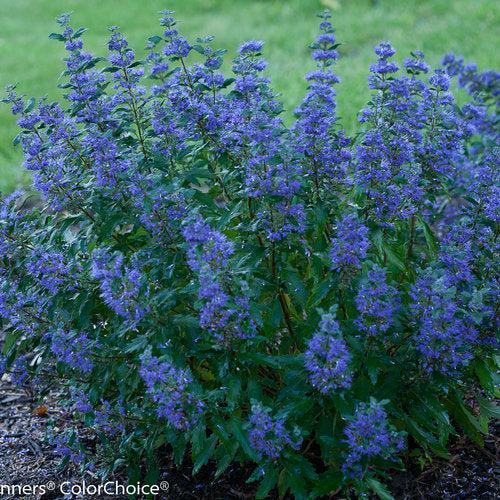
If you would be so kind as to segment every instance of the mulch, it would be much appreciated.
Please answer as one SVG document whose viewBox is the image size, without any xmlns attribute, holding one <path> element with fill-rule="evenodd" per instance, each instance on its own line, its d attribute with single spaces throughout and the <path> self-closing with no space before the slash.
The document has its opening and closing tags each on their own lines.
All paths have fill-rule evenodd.
<svg viewBox="0 0 500 500">
<path fill-rule="evenodd" d="M 90 470 L 82 474 L 74 465 L 60 466 L 60 456 L 56 455 L 48 437 L 62 432 L 73 425 L 72 419 L 59 402 L 62 396 L 56 389 L 41 401 L 37 395 L 18 388 L 10 382 L 6 374 L 0 381 L 0 485 L 47 484 L 51 481 L 58 484 L 68 480 L 73 484 L 81 484 L 84 479 L 89 484 L 100 484 L 96 477 Z M 492 435 L 486 439 L 484 448 L 479 447 L 466 438 L 457 439 L 450 445 L 451 457 L 449 461 L 434 459 L 422 469 L 416 461 L 408 460 L 405 472 L 394 474 L 389 487 L 396 500 L 461 499 L 467 500 L 500 498 L 498 450 L 500 425 L 492 428 Z M 162 472 L 160 480 L 168 481 L 170 488 L 167 494 L 163 493 L 158 498 L 167 498 L 177 500 L 241 500 L 254 498 L 255 485 L 245 483 L 253 468 L 233 465 L 220 477 L 215 480 L 213 463 L 203 467 L 196 476 L 192 476 L 188 458 L 179 469 L 174 466 L 167 453 L 161 458 Z M 65 497 L 54 491 L 41 496 L 0 495 L 1 500 L 36 499 L 91 498 L 82 496 Z M 126 485 L 124 477 L 119 475 L 112 479 Z M 128 497 L 113 496 L 108 498 L 121 500 Z M 98 496 L 104 500 L 109 497 Z"/>
</svg>

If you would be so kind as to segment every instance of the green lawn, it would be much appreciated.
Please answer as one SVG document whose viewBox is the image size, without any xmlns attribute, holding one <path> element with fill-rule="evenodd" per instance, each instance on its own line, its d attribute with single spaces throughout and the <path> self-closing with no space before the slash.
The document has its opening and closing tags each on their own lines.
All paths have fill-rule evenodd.
<svg viewBox="0 0 500 500">
<path fill-rule="evenodd" d="M 400 57 L 404 57 L 413 49 L 423 49 L 431 63 L 437 63 L 445 52 L 454 51 L 478 63 L 481 68 L 499 67 L 500 54 L 497 50 L 500 13 L 495 0 L 199 0 L 0 0 L 0 87 L 17 82 L 19 91 L 31 95 L 57 97 L 56 83 L 61 70 L 62 45 L 48 39 L 48 34 L 55 29 L 54 18 L 62 12 L 73 11 L 74 23 L 90 28 L 86 38 L 87 47 L 99 53 L 104 54 L 108 25 L 119 25 L 126 33 L 132 46 L 140 53 L 147 36 L 159 32 L 157 11 L 167 6 L 176 10 L 181 30 L 191 37 L 212 34 L 216 36 L 216 45 L 230 49 L 231 57 L 241 41 L 251 38 L 266 40 L 265 54 L 270 63 L 269 72 L 276 89 L 283 93 L 288 116 L 302 97 L 305 87 L 303 75 L 314 66 L 309 60 L 307 45 L 315 35 L 317 20 L 314 15 L 326 6 L 331 8 L 341 47 L 341 60 L 336 70 L 343 80 L 339 94 L 339 108 L 345 126 L 352 130 L 356 120 L 356 113 L 367 100 L 366 80 L 369 62 L 373 59 L 372 47 L 381 39 L 390 40 L 397 49 Z M 11 145 L 17 127 L 6 106 L 0 108 L 0 190 L 9 190 L 28 179 L 20 167 L 21 153 Z"/>
</svg>

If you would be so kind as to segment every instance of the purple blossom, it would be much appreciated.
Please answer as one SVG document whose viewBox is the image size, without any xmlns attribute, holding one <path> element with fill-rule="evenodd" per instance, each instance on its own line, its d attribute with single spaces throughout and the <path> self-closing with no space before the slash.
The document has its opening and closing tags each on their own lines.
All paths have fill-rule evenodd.
<svg viewBox="0 0 500 500">
<path fill-rule="evenodd" d="M 90 401 L 87 395 L 82 391 L 84 390 L 72 388 L 71 392 L 71 396 L 75 406 L 76 411 L 83 413 L 89 413 L 93 411 L 93 406 Z"/>
<path fill-rule="evenodd" d="M 66 283 L 71 282 L 70 289 L 74 288 L 76 276 L 72 271 L 69 265 L 64 262 L 64 257 L 61 252 L 45 251 L 37 251 L 33 252 L 27 264 L 27 270 L 39 284 L 49 291 L 53 295 L 57 294 L 62 286 Z"/>
<path fill-rule="evenodd" d="M 285 418 L 277 416 L 273 416 L 270 409 L 257 402 L 253 402 L 252 406 L 252 410 L 249 421 L 249 429 L 248 433 L 251 447 L 257 452 L 261 460 L 265 458 L 275 461 L 279 459 L 283 451 L 287 448 L 298 450 L 302 442 L 300 431 L 296 426 L 291 433 L 286 427 L 286 422 Z"/>
<path fill-rule="evenodd" d="M 420 275 L 410 293 L 413 302 L 411 307 L 416 319 L 417 332 L 415 336 L 416 349 L 420 353 L 422 366 L 430 373 L 435 372 L 447 375 L 454 374 L 472 359 L 474 346 L 478 339 L 478 332 L 469 318 L 465 316 L 458 303 L 455 289 L 450 287 L 442 277 L 436 276 L 429 270 Z"/>
<path fill-rule="evenodd" d="M 85 459 L 85 456 L 82 450 L 80 442 L 76 436 L 72 436 L 65 434 L 61 434 L 56 436 L 53 442 L 54 446 L 54 453 L 61 456 L 63 458 L 67 458 L 71 462 L 78 465 L 82 463 Z"/>
<path fill-rule="evenodd" d="M 28 359 L 26 355 L 21 355 L 16 358 L 13 364 L 10 369 L 11 379 L 14 384 L 18 386 L 23 386 L 28 380 L 30 375 L 28 371 Z"/>
<path fill-rule="evenodd" d="M 142 276 L 138 262 L 134 262 L 131 266 L 124 263 L 123 255 L 119 254 L 111 254 L 105 249 L 100 248 L 94 250 L 92 257 L 92 277 L 100 281 L 101 296 L 106 304 L 118 315 L 129 321 L 133 327 L 140 322 L 146 313 L 146 309 L 142 304 L 140 299 L 141 291 L 143 287 Z"/>
<path fill-rule="evenodd" d="M 359 329 L 369 335 L 375 335 L 384 333 L 388 331 L 390 327 L 394 325 L 395 317 L 398 311 L 400 303 L 397 290 L 392 286 L 387 283 L 387 274 L 386 269 L 375 265 L 373 268 L 369 270 L 361 285 L 356 298 L 356 305 L 360 315 L 355 322 Z"/>
<path fill-rule="evenodd" d="M 131 164 L 130 160 L 123 158 L 116 143 L 106 136 L 93 131 L 88 133 L 82 141 L 82 145 L 88 148 L 88 156 L 91 161 L 92 168 L 95 175 L 95 181 L 97 186 L 111 188 L 115 191 L 120 178 L 126 174 L 131 168 Z"/>
<path fill-rule="evenodd" d="M 6 357 L 0 354 L 0 381 L 5 373 L 6 373 L 7 369 L 7 361 Z"/>
<path fill-rule="evenodd" d="M 261 222 L 266 235 L 270 241 L 282 241 L 292 234 L 300 234 L 304 232 L 306 215 L 302 204 L 290 204 L 284 201 L 280 201 L 272 208 L 258 212 L 256 216 Z"/>
<path fill-rule="evenodd" d="M 336 94 L 332 86 L 340 81 L 330 68 L 337 58 L 337 52 L 334 48 L 335 42 L 334 30 L 330 23 L 325 20 L 321 25 L 321 32 L 312 47 L 316 48 L 312 54 L 313 59 L 318 61 L 318 70 L 308 74 L 307 79 L 310 83 L 309 91 L 301 104 L 295 111 L 297 119 L 293 129 L 297 142 L 297 151 L 305 156 L 308 165 L 307 172 L 312 179 L 318 195 L 319 188 L 330 182 L 339 182 L 345 180 L 347 165 L 351 157 L 347 147 L 350 142 L 342 130 L 335 130 L 337 119 L 335 112 L 336 104 Z"/>
<path fill-rule="evenodd" d="M 178 430 L 189 430 L 203 411 L 204 403 L 190 389 L 193 383 L 193 379 L 189 370 L 176 367 L 168 361 L 162 361 L 146 352 L 141 358 L 140 374 L 146 385 L 147 392 L 151 396 L 157 407 L 156 411 L 158 416 L 166 419 L 168 423 Z"/>
<path fill-rule="evenodd" d="M 209 284 L 207 280 L 200 288 L 198 297 L 204 301 L 200 314 L 200 326 L 207 329 L 214 337 L 215 340 L 220 343 L 227 343 L 234 339 L 247 339 L 256 336 L 256 325 L 250 314 L 249 300 L 245 297 L 235 297 L 233 298 L 224 291 L 219 283 L 215 281 Z"/>
<path fill-rule="evenodd" d="M 396 51 L 389 42 L 385 41 L 381 41 L 379 45 L 377 45 L 374 49 L 375 54 L 381 59 L 385 60 L 388 59 L 396 54 Z"/>
<path fill-rule="evenodd" d="M 332 247 L 329 254 L 332 262 L 332 269 L 337 271 L 346 270 L 351 268 L 360 269 L 362 260 L 366 258 L 370 243 L 368 237 L 368 229 L 356 215 L 352 213 L 347 213 L 338 222 L 335 236 L 332 240 Z"/>
<path fill-rule="evenodd" d="M 424 54 L 420 51 L 414 51 L 411 58 L 405 59 L 404 66 L 408 73 L 415 75 L 422 73 L 429 73 L 430 67 L 424 60 Z"/>
<path fill-rule="evenodd" d="M 374 49 L 375 54 L 379 57 L 377 63 L 370 66 L 370 71 L 375 74 L 377 78 L 385 79 L 385 75 L 397 72 L 399 69 L 398 65 L 388 60 L 396 53 L 396 51 L 389 42 L 384 41 L 377 45 Z M 375 79 L 371 76 L 369 81 L 371 86 L 376 86 Z"/>
<path fill-rule="evenodd" d="M 239 49 L 239 53 L 240 55 L 244 55 L 248 54 L 253 55 L 259 54 L 262 51 L 264 43 L 263 41 L 252 40 L 246 42 L 241 45 Z"/>
<path fill-rule="evenodd" d="M 450 86 L 450 79 L 448 75 L 442 70 L 435 70 L 434 74 L 429 78 L 430 84 L 434 86 L 437 90 L 445 92 L 449 90 Z"/>
<path fill-rule="evenodd" d="M 395 455 L 403 450 L 404 442 L 401 434 L 397 432 L 388 422 L 387 415 L 381 403 L 371 400 L 370 404 L 360 403 L 353 417 L 344 430 L 345 442 L 349 448 L 342 468 L 345 473 L 355 477 L 362 477 L 371 461 L 376 458 L 381 458 L 387 460 L 393 459 Z"/>
<path fill-rule="evenodd" d="M 149 184 L 141 187 L 141 179 L 135 182 L 130 184 L 129 189 L 134 201 L 134 205 L 139 213 L 139 219 L 144 226 L 156 240 L 160 242 L 172 240 L 180 230 L 180 224 L 184 219 L 187 214 L 186 200 L 181 192 L 168 190 L 162 186 L 155 188 Z"/>
<path fill-rule="evenodd" d="M 61 363 L 67 364 L 71 368 L 87 373 L 93 369 L 93 363 L 92 359 L 93 349 L 93 343 L 86 333 L 80 333 L 60 329 L 50 332 L 47 336 L 51 342 L 51 349 Z"/>
<path fill-rule="evenodd" d="M 24 191 L 17 190 L 7 196 L 0 199 L 0 255 L 7 255 L 15 250 L 17 246 L 14 229 L 23 219 L 23 214 L 15 208 L 16 206 L 24 194 Z"/>
<path fill-rule="evenodd" d="M 234 245 L 221 233 L 211 229 L 209 225 L 200 218 L 198 218 L 186 225 L 183 231 L 184 237 L 190 246 L 188 250 L 188 262 L 193 271 L 198 272 L 199 282 L 198 296 L 203 303 L 200 314 L 200 326 L 210 332 L 218 342 L 224 343 L 229 342 L 233 339 L 247 339 L 256 335 L 256 326 L 250 315 L 249 302 L 246 297 L 234 296 L 226 291 L 225 282 L 230 278 L 226 270 L 229 265 L 229 259 L 234 251 Z"/>
<path fill-rule="evenodd" d="M 109 435 L 114 435 L 124 430 L 124 425 L 120 422 L 116 420 L 116 416 L 113 412 L 110 401 L 103 400 L 99 408 L 94 411 L 94 426 L 100 431 L 105 433 Z"/>
<path fill-rule="evenodd" d="M 344 340 L 338 323 L 335 319 L 333 313 L 323 314 L 320 322 L 318 330 L 308 342 L 308 347 L 305 353 L 305 366 L 309 373 L 309 379 L 312 386 L 324 394 L 328 394 L 341 389 L 346 389 L 350 387 L 352 379 L 352 375 L 349 365 L 351 357 L 346 344 Z"/>
<path fill-rule="evenodd" d="M 188 263 L 193 270 L 198 271 L 206 267 L 215 271 L 217 271 L 227 266 L 229 257 L 234 253 L 234 245 L 221 233 L 211 229 L 209 225 L 200 218 L 198 218 L 186 226 L 183 231 L 184 238 L 190 246 L 188 250 Z"/>
<path fill-rule="evenodd" d="M 21 332 L 29 338 L 33 336 L 40 327 L 40 318 L 43 318 L 46 305 L 46 299 L 38 293 L 25 292 L 21 290 L 18 282 L 13 279 L 5 279 L 0 266 L 0 318 L 4 319 L 10 326 L 13 329 Z"/>
</svg>

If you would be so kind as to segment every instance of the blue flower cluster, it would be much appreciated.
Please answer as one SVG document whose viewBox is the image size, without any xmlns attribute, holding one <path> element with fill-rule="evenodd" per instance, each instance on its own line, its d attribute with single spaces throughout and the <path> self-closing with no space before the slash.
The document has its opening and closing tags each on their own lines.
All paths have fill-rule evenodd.
<svg viewBox="0 0 500 500">
<path fill-rule="evenodd" d="M 75 288 L 76 273 L 73 272 L 68 264 L 64 262 L 64 255 L 60 252 L 34 250 L 27 264 L 27 269 L 35 279 L 49 292 L 54 295 L 58 293 L 61 288 L 65 283 L 69 283 L 68 289 Z"/>
<path fill-rule="evenodd" d="M 234 286 L 234 282 L 231 278 L 228 268 L 230 258 L 234 252 L 234 246 L 223 234 L 210 228 L 208 224 L 200 219 L 196 219 L 185 227 L 183 231 L 184 237 L 189 246 L 188 251 L 188 262 L 192 270 L 198 273 L 199 285 L 198 296 L 202 303 L 200 314 L 200 326 L 208 330 L 217 342 L 226 343 L 234 339 L 245 339 L 253 337 L 256 333 L 256 326 L 250 315 L 248 297 L 237 295 L 233 296 L 230 291 Z"/>
<path fill-rule="evenodd" d="M 355 322 L 359 329 L 369 335 L 385 334 L 394 324 L 400 303 L 398 292 L 395 287 L 387 283 L 387 272 L 385 268 L 378 266 L 374 266 L 368 272 L 359 289 L 356 299 L 356 305 L 360 314 Z"/>
<path fill-rule="evenodd" d="M 71 462 L 77 465 L 81 465 L 85 459 L 85 455 L 82 449 L 81 443 L 76 435 L 60 434 L 53 439 L 54 453 L 62 457 L 67 459 Z"/>
<path fill-rule="evenodd" d="M 159 417 L 165 418 L 170 425 L 179 430 L 188 430 L 196 421 L 204 407 L 203 403 L 190 389 L 193 383 L 193 377 L 187 369 L 178 368 L 167 361 L 162 361 L 146 352 L 141 358 L 140 374 L 145 384 L 148 393 L 156 404 L 156 412 Z"/>
<path fill-rule="evenodd" d="M 369 404 L 360 403 L 353 417 L 344 430 L 345 437 L 344 441 L 348 449 L 342 469 L 351 476 L 360 477 L 367 473 L 367 469 L 371 461 L 378 458 L 388 460 L 394 459 L 395 455 L 403 450 L 404 442 L 402 434 L 397 432 L 388 422 L 387 414 L 381 403 L 371 400 Z"/>
<path fill-rule="evenodd" d="M 366 258 L 370 242 L 368 238 L 368 229 L 356 215 L 351 213 L 347 213 L 338 221 L 336 229 L 335 236 L 332 240 L 331 245 L 330 256 L 332 264 L 332 269 L 337 271 L 360 270 L 362 261 Z"/>
<path fill-rule="evenodd" d="M 279 459 L 284 450 L 288 448 L 296 450 L 300 448 L 302 441 L 300 430 L 296 427 L 291 433 L 286 426 L 286 418 L 271 415 L 271 409 L 264 406 L 258 402 L 253 402 L 251 414 L 249 420 L 249 429 L 248 433 L 251 446 L 257 453 L 262 458 L 275 461 Z"/>
<path fill-rule="evenodd" d="M 28 337 L 34 336 L 36 332 L 40 330 L 41 323 L 43 323 L 44 310 L 45 304 L 44 297 L 34 291 L 22 291 L 18 281 L 4 274 L 0 267 L 0 318 L 12 327 Z"/>
<path fill-rule="evenodd" d="M 472 359 L 474 346 L 478 338 L 478 333 L 474 324 L 457 302 L 457 290 L 449 284 L 444 275 L 436 278 L 430 270 L 418 278 L 412 289 L 411 296 L 413 300 L 412 308 L 418 321 L 418 328 L 415 338 L 416 347 L 421 354 L 422 364 L 426 370 L 451 375 L 458 369 Z"/>
<path fill-rule="evenodd" d="M 357 184 L 364 189 L 371 202 L 371 211 L 376 220 L 389 225 L 395 220 L 408 218 L 427 205 L 429 197 L 436 193 L 438 177 L 453 177 L 453 166 L 463 153 L 462 140 L 471 133 L 454 109 L 454 98 L 449 91 L 450 83 L 448 76 L 440 69 L 428 78 L 428 84 L 418 77 L 429 72 L 429 68 L 421 52 L 415 52 L 412 58 L 406 60 L 405 68 L 409 76 L 395 76 L 399 68 L 391 59 L 396 52 L 389 43 L 383 42 L 374 49 L 379 58 L 371 67 L 370 86 L 375 92 L 372 97 L 373 105 L 362 112 L 360 116 L 361 122 L 369 125 L 361 143 L 357 148 L 355 163 L 355 176 Z"/>
<path fill-rule="evenodd" d="M 13 238 L 11 234 L 13 231 L 14 227 L 22 221 L 22 217 L 19 211 L 14 208 L 23 195 L 23 191 L 14 191 L 14 192 L 0 200 L 0 220 L 2 220 L 2 224 L 0 224 L 0 254 L 6 256 L 12 253 L 17 247 L 18 243 L 15 238 Z"/>
<path fill-rule="evenodd" d="M 318 330 L 309 341 L 307 350 L 305 352 L 305 366 L 309 373 L 309 379 L 312 386 L 324 394 L 328 394 L 340 389 L 346 389 L 350 387 L 352 380 L 352 372 L 349 366 L 351 357 L 345 341 L 344 340 L 338 323 L 335 319 L 335 315 L 331 312 L 322 315 Z"/>
<path fill-rule="evenodd" d="M 103 248 L 94 250 L 92 257 L 92 277 L 99 280 L 102 298 L 107 305 L 117 314 L 129 321 L 131 325 L 136 325 L 144 316 L 146 311 L 140 299 L 140 294 L 142 286 L 142 275 L 138 265 L 134 265 L 130 266 L 124 263 L 123 254 L 113 255 Z"/>
<path fill-rule="evenodd" d="M 62 328 L 47 334 L 51 343 L 51 348 L 58 360 L 72 368 L 86 372 L 90 372 L 93 367 L 92 355 L 93 351 L 92 344 L 94 344 L 85 333 L 77 333 L 73 331 L 65 331 Z"/>
<path fill-rule="evenodd" d="M 336 130 L 337 117 L 335 113 L 336 103 L 336 94 L 333 86 L 340 81 L 331 69 L 338 57 L 337 45 L 333 27 L 329 21 L 330 14 L 326 12 L 321 15 L 320 33 L 315 42 L 310 46 L 313 50 L 312 57 L 317 62 L 318 68 L 307 75 L 306 79 L 310 84 L 309 90 L 303 102 L 295 111 L 297 118 L 293 131 L 296 136 L 296 146 L 299 153 L 303 156 L 307 166 L 304 173 L 311 179 L 317 196 L 321 195 L 322 190 L 335 183 L 345 182 L 347 167 L 352 156 L 348 148 L 350 140 L 342 130 Z"/>
</svg>

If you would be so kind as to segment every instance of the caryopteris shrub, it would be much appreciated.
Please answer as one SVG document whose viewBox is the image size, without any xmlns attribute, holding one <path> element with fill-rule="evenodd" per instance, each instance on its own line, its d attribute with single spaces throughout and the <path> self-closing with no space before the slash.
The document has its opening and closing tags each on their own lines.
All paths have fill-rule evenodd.
<svg viewBox="0 0 500 500">
<path fill-rule="evenodd" d="M 189 452 L 195 472 L 212 460 L 220 475 L 232 462 L 253 462 L 257 466 L 249 481 L 259 481 L 258 497 L 290 491 L 299 499 L 341 490 L 389 495 L 381 481 L 392 467 L 401 467 L 404 450 L 445 457 L 449 436 L 463 431 L 479 444 L 488 430 L 488 418 L 498 413 L 493 405 L 498 294 L 499 151 L 497 110 L 500 87 L 499 73 L 482 72 L 449 54 L 439 69 L 431 70 L 420 52 L 413 52 L 400 70 L 388 41 L 377 45 L 369 79 L 372 99 L 359 115 L 360 129 L 352 138 L 342 130 L 335 109 L 337 42 L 326 12 L 322 17 L 319 36 L 311 46 L 317 69 L 306 76 L 310 86 L 291 127 L 284 126 L 280 101 L 264 74 L 263 42 L 244 42 L 235 58 L 230 79 L 220 72 L 225 51 L 213 49 L 211 36 L 192 44 L 178 33 L 171 12 L 162 12 L 162 35 L 149 37 L 147 59 L 138 61 L 123 35 L 112 27 L 107 58 L 94 57 L 83 49 L 83 29 L 73 30 L 66 15 L 59 19 L 62 32 L 50 37 L 65 43 L 64 104 L 22 99 L 10 88 L 7 98 L 22 130 L 14 142 L 20 143 L 44 205 L 23 210 L 26 196 L 18 192 L 2 200 L 0 212 L 0 314 L 4 332 L 3 361 L 16 383 L 45 386 L 55 379 L 63 382 L 76 417 L 97 432 L 98 444 L 91 451 L 74 435 L 56 437 L 57 451 L 85 467 L 94 451 L 109 459 L 109 469 L 126 466 L 131 480 L 157 478 L 157 455 L 172 453 L 178 463 Z M 454 77 L 469 100 L 460 108 L 449 90 Z"/>
</svg>

